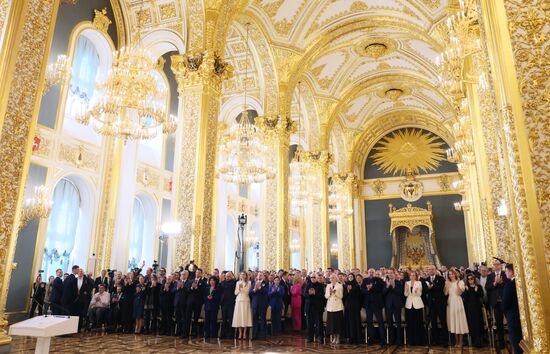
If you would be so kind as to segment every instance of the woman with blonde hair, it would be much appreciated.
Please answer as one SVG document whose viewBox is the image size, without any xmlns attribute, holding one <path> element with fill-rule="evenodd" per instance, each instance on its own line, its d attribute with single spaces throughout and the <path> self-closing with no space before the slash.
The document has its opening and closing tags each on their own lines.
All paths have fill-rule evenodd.
<svg viewBox="0 0 550 354">
<path fill-rule="evenodd" d="M 448 296 L 447 307 L 447 324 L 449 332 L 455 334 L 456 342 L 456 347 L 463 347 L 463 335 L 469 332 L 467 320 L 462 297 L 461 296 L 465 289 L 464 281 L 460 280 L 458 272 L 454 269 L 450 269 L 447 274 L 447 280 L 445 285 L 444 292 Z"/>
<path fill-rule="evenodd" d="M 251 306 L 249 294 L 250 287 L 250 283 L 248 279 L 248 274 L 245 272 L 241 272 L 237 283 L 235 289 L 236 300 L 233 318 L 232 327 L 238 328 L 239 339 L 246 339 L 247 328 L 252 327 L 252 319 Z"/>
<path fill-rule="evenodd" d="M 338 281 L 338 277 L 333 273 L 330 277 L 330 283 L 326 288 L 325 293 L 325 297 L 327 300 L 326 308 L 327 314 L 327 324 L 326 331 L 330 338 L 332 344 L 339 344 L 340 336 L 342 332 L 343 322 L 343 314 L 344 306 L 342 301 L 344 292 L 343 287 Z"/>
<path fill-rule="evenodd" d="M 296 331 L 300 331 L 302 327 L 302 287 L 303 281 L 300 276 L 295 276 L 293 280 L 293 284 L 290 290 L 291 294 L 291 305 L 292 311 L 293 329 Z"/>
</svg>

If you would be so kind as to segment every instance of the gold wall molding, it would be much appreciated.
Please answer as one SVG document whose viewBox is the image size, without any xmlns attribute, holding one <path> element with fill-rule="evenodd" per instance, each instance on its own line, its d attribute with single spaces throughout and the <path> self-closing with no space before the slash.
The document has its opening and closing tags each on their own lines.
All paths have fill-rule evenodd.
<svg viewBox="0 0 550 354">
<path fill-rule="evenodd" d="M 2 109 L 0 143 L 0 162 L 2 169 L 0 176 L 0 328 L 0 344 L 9 343 L 11 339 L 7 334 L 7 322 L 5 318 L 5 310 L 8 286 L 11 278 L 11 264 L 15 250 L 19 217 L 26 177 L 28 171 L 42 88 L 45 69 L 59 2 L 58 0 L 28 0 L 20 13 L 7 20 L 20 24 L 22 28 L 17 45 L 9 55 L 14 61 L 14 71 L 1 79 L 3 83 L 7 83 L 4 91 L 7 95 L 7 101 L 2 103 Z M 10 42 L 4 41 L 2 45 Z"/>
</svg>

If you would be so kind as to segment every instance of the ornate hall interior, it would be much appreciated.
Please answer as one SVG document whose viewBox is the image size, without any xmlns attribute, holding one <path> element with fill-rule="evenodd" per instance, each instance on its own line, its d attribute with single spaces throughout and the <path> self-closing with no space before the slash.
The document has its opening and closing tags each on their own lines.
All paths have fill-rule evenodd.
<svg viewBox="0 0 550 354">
<path fill-rule="evenodd" d="M 59 269 L 68 274 L 75 263 L 94 280 L 100 273 L 165 267 L 169 274 L 192 263 L 210 276 L 215 271 L 275 271 L 284 270 L 365 272 L 370 268 L 478 267 L 498 259 L 514 266 L 522 339 L 519 345 L 525 353 L 550 353 L 550 29 L 550 3 L 539 0 L 0 0 L 0 295 L 0 351 L 31 352 L 34 340 L 8 335 L 9 326 L 34 314 L 34 285 L 39 274 L 44 282 Z M 53 339 L 52 350 L 91 352 L 108 339 L 119 352 L 140 352 L 141 347 L 190 352 L 272 351 L 339 352 L 338 347 L 308 346 L 287 333 L 281 339 L 238 347 L 231 341 L 215 346 L 195 340 L 188 343 L 151 336 L 79 334 Z M 360 345 L 340 348 L 340 352 L 368 350 Z"/>
</svg>

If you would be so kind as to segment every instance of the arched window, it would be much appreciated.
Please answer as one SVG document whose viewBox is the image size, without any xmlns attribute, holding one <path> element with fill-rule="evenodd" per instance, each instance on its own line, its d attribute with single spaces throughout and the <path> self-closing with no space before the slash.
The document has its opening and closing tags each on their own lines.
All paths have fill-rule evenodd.
<svg viewBox="0 0 550 354">
<path fill-rule="evenodd" d="M 74 118 L 86 111 L 94 93 L 96 78 L 100 60 L 98 52 L 93 42 L 84 35 L 79 35 L 77 42 L 72 67 L 72 73 L 67 100 L 66 111 L 67 115 Z"/>
<path fill-rule="evenodd" d="M 63 178 L 57 184 L 54 190 L 52 211 L 49 217 L 47 229 L 42 268 L 47 276 L 55 274 L 56 269 L 60 268 L 66 273 L 69 268 L 69 262 L 75 245 L 75 241 L 79 226 L 79 222 L 81 214 L 81 197 L 79 189 L 68 178 Z"/>
<path fill-rule="evenodd" d="M 133 212 L 132 215 L 131 234 L 128 261 L 128 268 L 131 269 L 136 268 L 141 261 L 142 256 L 143 242 L 145 230 L 145 212 L 143 204 L 141 200 L 137 196 L 134 200 Z"/>
</svg>

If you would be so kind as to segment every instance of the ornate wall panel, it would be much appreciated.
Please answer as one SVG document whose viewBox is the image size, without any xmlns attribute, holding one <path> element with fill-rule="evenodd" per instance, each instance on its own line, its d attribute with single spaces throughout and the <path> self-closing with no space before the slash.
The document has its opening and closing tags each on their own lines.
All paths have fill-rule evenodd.
<svg viewBox="0 0 550 354">
<path fill-rule="evenodd" d="M 10 341 L 6 335 L 7 323 L 4 318 L 4 313 L 7 296 L 7 288 L 10 278 L 11 261 L 13 257 L 17 233 L 18 213 L 22 199 L 23 187 L 28 167 L 32 144 L 30 137 L 36 125 L 37 109 L 43 84 L 43 78 L 44 64 L 53 31 L 53 19 L 56 13 L 58 4 L 58 0 L 29 0 L 25 11 L 24 23 L 15 62 L 14 77 L 8 92 L 7 108 L 4 116 L 0 140 L 0 198 L 0 343 Z"/>
</svg>

